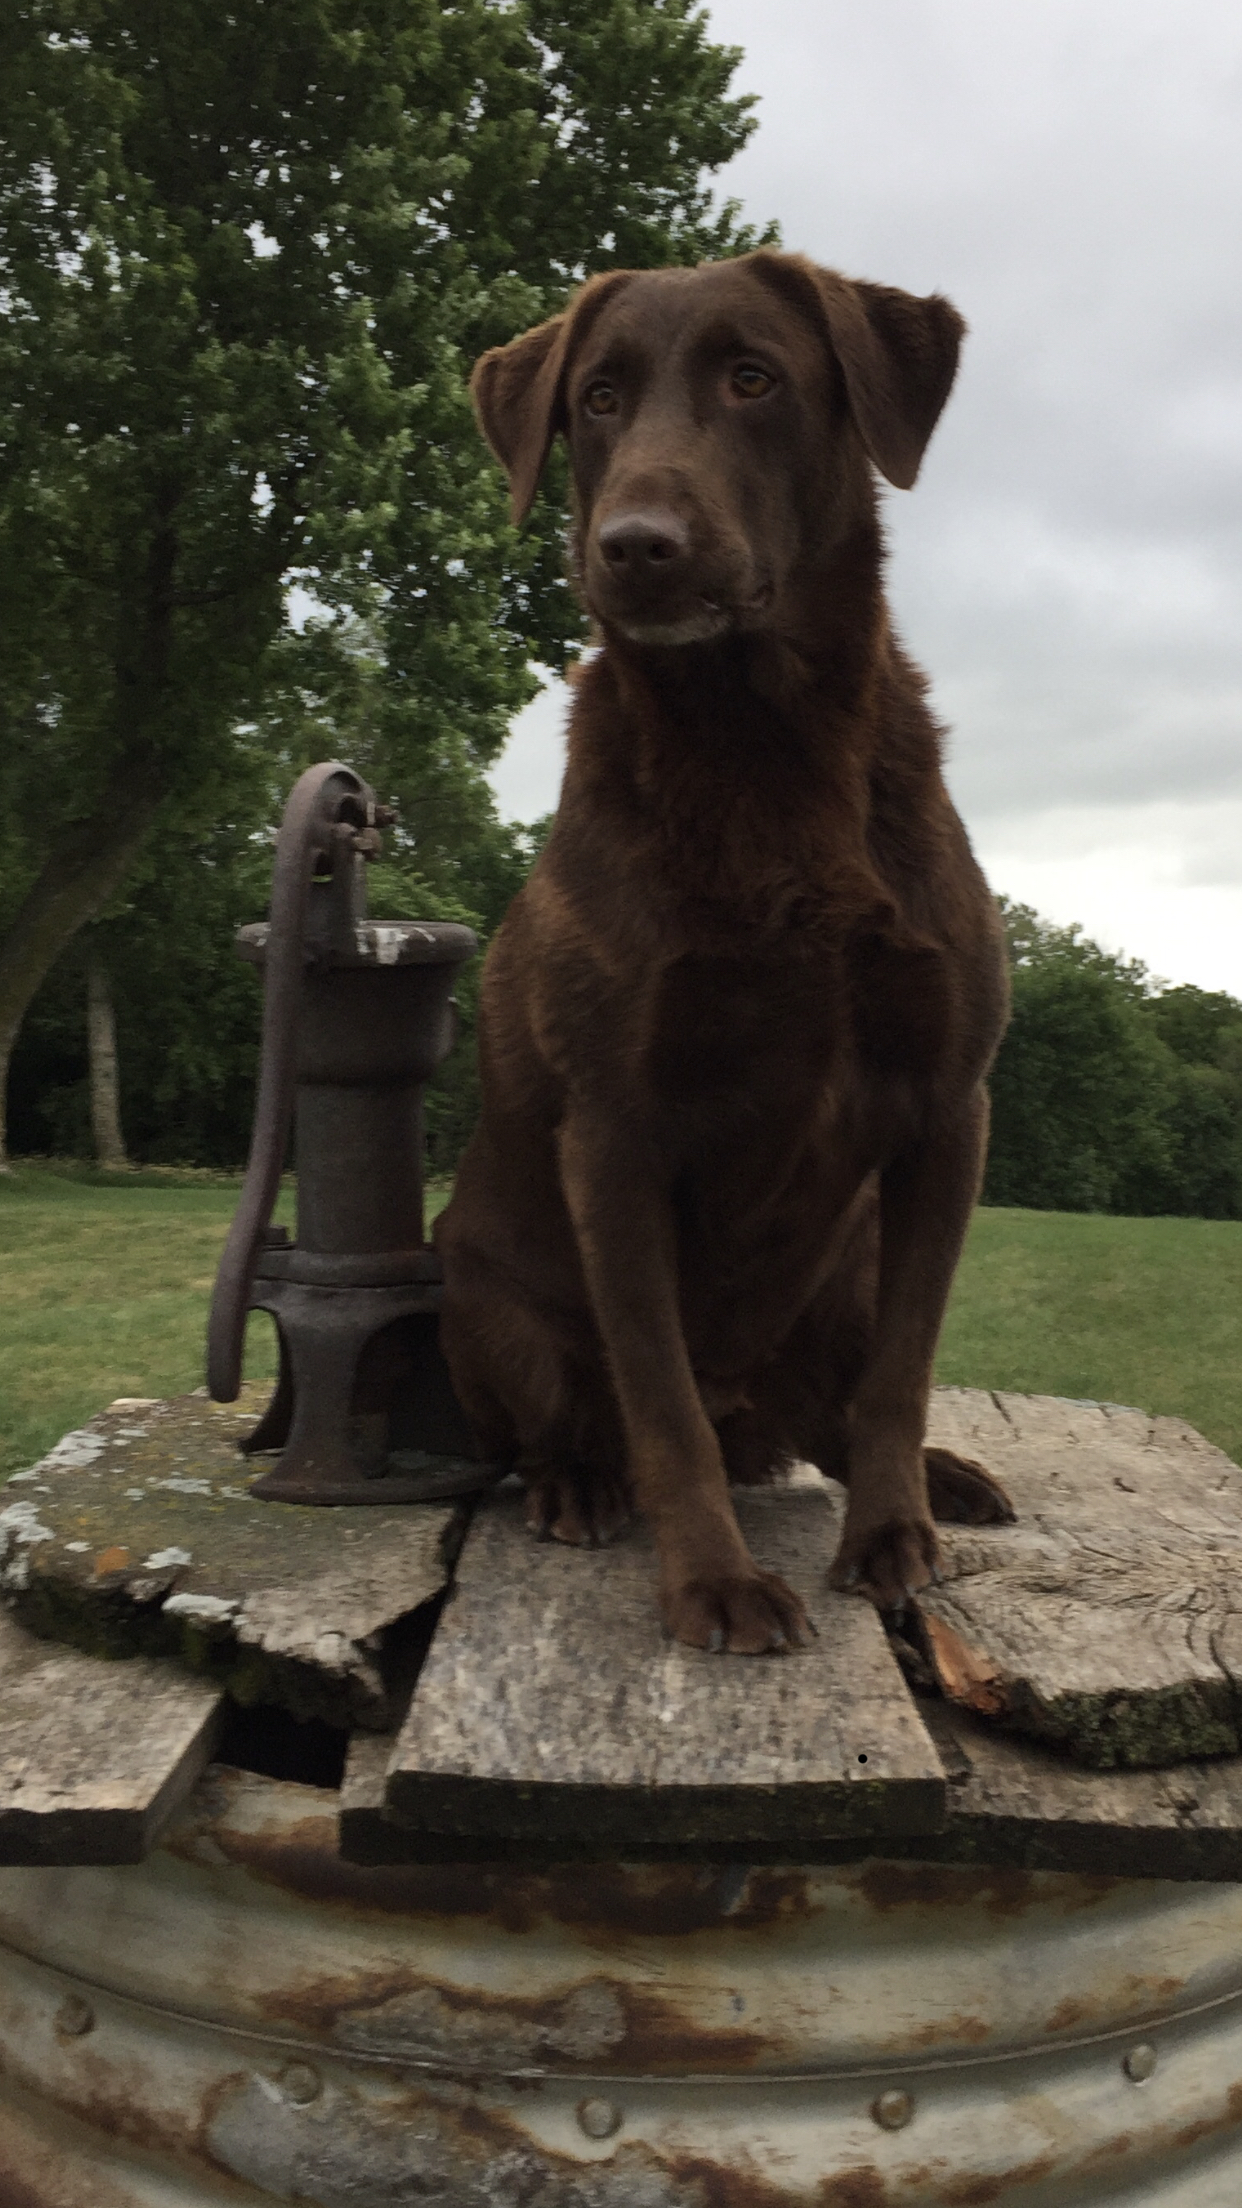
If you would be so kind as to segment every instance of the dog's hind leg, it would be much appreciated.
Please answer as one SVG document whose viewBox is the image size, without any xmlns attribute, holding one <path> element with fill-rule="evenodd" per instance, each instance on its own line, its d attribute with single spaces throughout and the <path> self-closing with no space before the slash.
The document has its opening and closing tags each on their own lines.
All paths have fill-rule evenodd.
<svg viewBox="0 0 1242 2208">
<path fill-rule="evenodd" d="M 633 1514 L 619 1443 L 609 1446 L 609 1420 L 571 1347 L 552 1323 L 518 1299 L 500 1273 L 458 1251 L 453 1284 L 466 1283 L 465 1296 L 447 1295 L 440 1336 L 456 1393 L 483 1451 L 494 1461 L 508 1461 L 526 1484 L 526 1523 L 535 1537 L 597 1547 L 614 1540 Z"/>
<path fill-rule="evenodd" d="M 624 1529 L 633 1516 L 632 1496 L 621 1468 L 600 1461 L 586 1461 L 561 1452 L 550 1456 L 523 1452 L 515 1466 L 526 1485 L 525 1519 L 529 1530 L 539 1539 L 553 1539 L 579 1547 L 608 1546 Z"/>
<path fill-rule="evenodd" d="M 799 1320 L 785 1345 L 750 1388 L 754 1406 L 723 1422 L 719 1434 L 731 1480 L 743 1485 L 771 1480 L 787 1462 L 804 1460 L 849 1488 L 849 1401 L 867 1359 L 873 1322 L 875 1282 L 871 1251 L 864 1234 L 848 1252 L 846 1261 Z M 924 1445 L 923 1458 L 932 1516 L 937 1522 L 976 1525 L 1014 1523 L 1017 1513 L 1003 1484 L 981 1463 L 938 1445 Z"/>
</svg>

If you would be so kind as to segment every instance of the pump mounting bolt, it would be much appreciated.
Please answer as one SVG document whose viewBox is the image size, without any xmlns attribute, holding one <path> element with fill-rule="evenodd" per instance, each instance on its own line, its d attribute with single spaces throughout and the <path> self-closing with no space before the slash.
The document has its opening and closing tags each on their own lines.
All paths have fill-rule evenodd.
<svg viewBox="0 0 1242 2208">
<path fill-rule="evenodd" d="M 285 2099 L 295 2107 L 309 2106 L 322 2092 L 322 2080 L 316 2069 L 308 2063 L 290 2062 L 279 2073 L 278 2082 Z"/>
<path fill-rule="evenodd" d="M 81 2037 L 89 2033 L 95 2026 L 95 2013 L 89 2002 L 79 1995 L 69 1995 L 58 2006 L 54 2022 L 54 2027 L 58 2036 L 65 2038 Z"/>
<path fill-rule="evenodd" d="M 913 2117 L 915 2105 L 912 2096 L 906 2091 L 899 2089 L 889 2089 L 879 2095 L 872 2105 L 871 2112 L 873 2119 L 880 2128 L 891 2131 L 896 2131 L 906 2127 Z"/>
<path fill-rule="evenodd" d="M 1149 2043 L 1139 2043 L 1128 2051 L 1123 2060 L 1123 2069 L 1132 2082 L 1140 2084 L 1150 2079 L 1156 2069 L 1158 2059 L 1156 2049 Z"/>
<path fill-rule="evenodd" d="M 589 2097 L 580 2102 L 577 2113 L 580 2126 L 584 2133 L 592 2139 L 601 2140 L 611 2137 L 620 2127 L 622 2120 L 622 2112 L 616 2105 L 601 2097 Z"/>
</svg>

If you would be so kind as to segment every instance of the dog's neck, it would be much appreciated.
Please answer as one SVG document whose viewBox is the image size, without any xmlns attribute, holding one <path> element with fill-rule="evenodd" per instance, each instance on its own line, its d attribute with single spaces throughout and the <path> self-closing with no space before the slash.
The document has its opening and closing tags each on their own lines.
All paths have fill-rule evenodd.
<svg viewBox="0 0 1242 2208">
<path fill-rule="evenodd" d="M 712 644 L 655 650 L 606 633 L 600 653 L 582 672 L 572 723 L 565 800 L 583 788 L 626 813 L 656 869 L 677 880 L 688 897 L 765 922 L 795 908 L 854 918 L 892 900 L 875 867 L 873 791 L 882 749 L 891 742 L 893 684 L 914 681 L 891 635 L 882 582 L 879 528 L 865 548 L 853 543 L 819 572 L 804 571 L 769 629 L 731 635 Z M 894 762 L 902 776 L 939 775 L 933 738 L 922 755 Z"/>
</svg>

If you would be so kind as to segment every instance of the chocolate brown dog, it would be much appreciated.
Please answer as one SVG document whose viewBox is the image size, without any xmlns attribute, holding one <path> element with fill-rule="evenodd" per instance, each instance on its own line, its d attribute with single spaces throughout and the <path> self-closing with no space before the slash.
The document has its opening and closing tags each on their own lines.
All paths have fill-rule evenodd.
<svg viewBox="0 0 1242 2208">
<path fill-rule="evenodd" d="M 987 1120 L 985 1077 L 1006 1017 L 1006 979 L 996 911 L 945 789 L 925 686 L 889 626 L 874 470 L 908 488 L 953 382 L 963 322 L 947 302 L 859 282 L 768 250 L 692 270 L 607 274 L 586 284 L 565 312 L 479 361 L 473 383 L 479 418 L 524 516 L 557 433 L 572 456 L 577 579 L 603 643 L 578 680 L 562 799 L 548 846 L 491 947 L 481 993 L 483 1111 L 438 1233 L 446 1280 L 443 1340 L 457 1389 L 489 1456 L 508 1457 L 525 1477 L 532 1528 L 573 1543 L 609 1538 L 635 1502 L 655 1530 L 665 1626 L 685 1643 L 755 1653 L 801 1641 L 808 1623 L 798 1598 L 748 1555 L 729 1499 L 728 1479 L 761 1480 L 800 1457 L 848 1484 L 848 1512 L 832 1578 L 895 1608 L 937 1572 L 933 1516 L 1007 1518 L 1005 1494 L 982 1468 L 923 1446 L 933 1353 L 981 1171 Z"/>
</svg>

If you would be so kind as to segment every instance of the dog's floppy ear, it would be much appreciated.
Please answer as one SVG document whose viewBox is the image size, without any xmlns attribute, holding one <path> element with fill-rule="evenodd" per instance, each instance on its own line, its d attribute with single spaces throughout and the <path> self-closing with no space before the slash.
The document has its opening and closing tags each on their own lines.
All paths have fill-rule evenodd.
<svg viewBox="0 0 1242 2208">
<path fill-rule="evenodd" d="M 513 519 L 518 525 L 528 516 L 554 437 L 566 427 L 564 391 L 565 373 L 571 350 L 609 296 L 629 279 L 625 272 L 615 271 L 594 278 L 584 285 L 565 312 L 539 325 L 508 344 L 485 353 L 476 364 L 471 380 L 471 393 L 483 435 L 509 477 Z"/>
<path fill-rule="evenodd" d="M 790 279 L 813 297 L 844 378 L 850 408 L 868 454 L 881 473 L 898 488 L 909 488 L 915 483 L 924 451 L 953 384 L 965 321 L 942 296 L 917 297 L 901 290 L 845 278 L 796 255 L 756 254 L 756 262 L 767 262 L 764 273 L 784 285 Z"/>
</svg>

